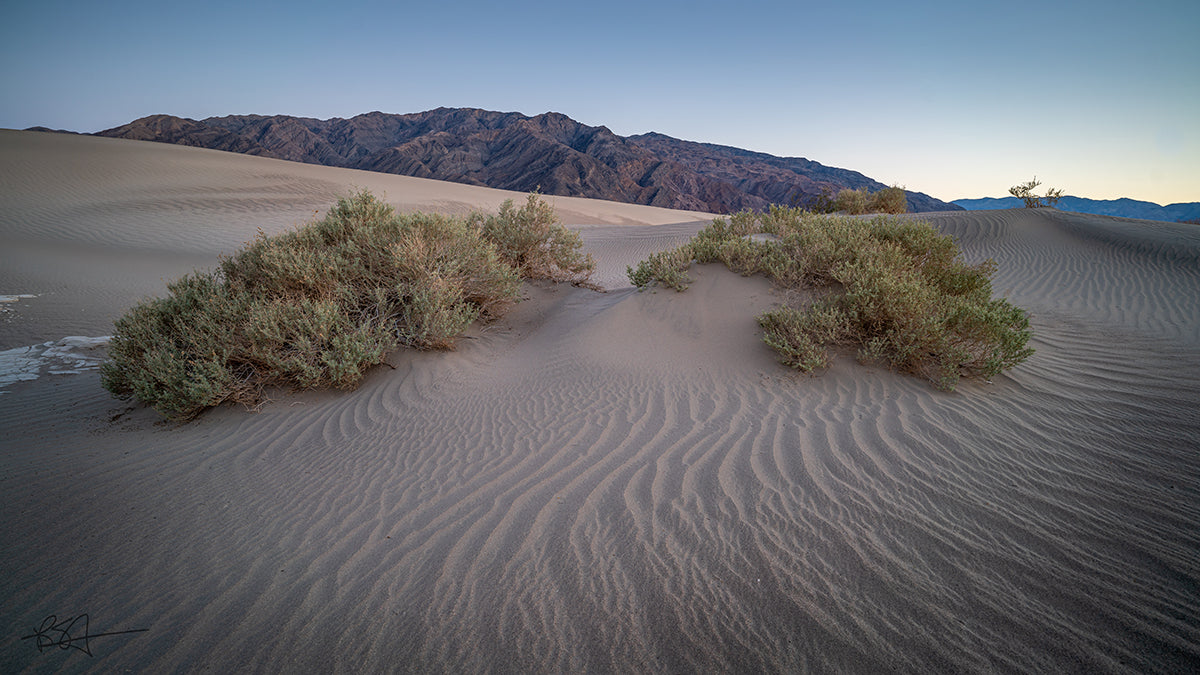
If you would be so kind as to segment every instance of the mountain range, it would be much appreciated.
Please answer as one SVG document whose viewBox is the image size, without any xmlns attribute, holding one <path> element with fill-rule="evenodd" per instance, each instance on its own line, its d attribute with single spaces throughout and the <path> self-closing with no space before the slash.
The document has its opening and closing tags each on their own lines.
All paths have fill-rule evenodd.
<svg viewBox="0 0 1200 675">
<path fill-rule="evenodd" d="M 1171 222 L 1194 221 L 1200 218 L 1200 202 L 1178 203 L 1163 206 L 1155 203 L 1124 198 L 1113 200 L 1096 200 L 1071 196 L 1063 196 L 1055 206 L 1060 210 L 1091 214 Z M 967 210 L 978 210 L 1023 208 L 1023 201 L 1015 197 L 998 198 L 959 199 L 952 203 Z"/>
<path fill-rule="evenodd" d="M 350 118 L 317 119 L 287 116 L 237 115 L 196 120 L 166 115 L 153 115 L 95 134 L 101 136 L 173 143 L 316 164 L 414 176 L 519 191 L 591 198 L 725 214 L 747 209 L 761 210 L 772 204 L 802 205 L 845 188 L 876 191 L 887 186 L 856 171 L 826 166 L 804 158 L 785 158 L 724 146 L 686 141 L 655 133 L 621 137 L 603 126 L 591 127 L 554 112 L 531 116 L 466 108 L 440 108 L 415 114 L 368 113 Z M 910 212 L 961 210 L 957 206 L 918 192 L 906 192 Z"/>
</svg>

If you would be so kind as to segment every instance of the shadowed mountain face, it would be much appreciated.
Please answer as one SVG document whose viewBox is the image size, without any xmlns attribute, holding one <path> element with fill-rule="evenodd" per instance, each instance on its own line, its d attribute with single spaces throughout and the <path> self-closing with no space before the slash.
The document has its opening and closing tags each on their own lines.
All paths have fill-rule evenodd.
<svg viewBox="0 0 1200 675">
<path fill-rule="evenodd" d="M 764 208 L 771 204 L 802 204 L 819 195 L 847 188 L 878 190 L 886 186 L 857 172 L 825 166 L 802 158 L 783 158 L 722 146 L 683 141 L 655 133 L 626 137 L 618 136 L 605 127 L 589 127 L 555 112 L 535 116 L 470 109 L 443 108 L 404 116 L 374 112 L 347 119 L 322 120 L 284 116 L 226 116 L 197 121 L 165 115 L 153 115 L 95 135 L 166 142 L 324 165 L 407 175 L 519 191 L 583 197 L 715 213 Z M 961 210 L 958 206 L 919 193 L 908 192 L 909 211 Z"/>
</svg>

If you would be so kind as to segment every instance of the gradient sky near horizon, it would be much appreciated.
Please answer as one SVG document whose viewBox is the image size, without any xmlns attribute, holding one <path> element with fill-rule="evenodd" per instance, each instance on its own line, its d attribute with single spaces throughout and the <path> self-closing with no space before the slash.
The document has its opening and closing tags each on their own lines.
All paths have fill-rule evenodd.
<svg viewBox="0 0 1200 675">
<path fill-rule="evenodd" d="M 157 112 L 192 118 L 234 114 L 283 114 L 326 119 L 370 112 L 412 113 L 447 105 L 536 114 L 552 111 L 625 135 L 656 131 L 676 137 L 810 159 L 948 200 L 1005 195 L 1008 187 L 1034 177 L 1075 196 L 1102 199 L 1127 197 L 1165 204 L 1200 200 L 1200 0 L 947 2 L 848 1 L 843 3 L 690 1 L 526 2 L 229 2 L 17 0 L 0 13 L 0 128 L 42 126 L 94 133 Z"/>
</svg>

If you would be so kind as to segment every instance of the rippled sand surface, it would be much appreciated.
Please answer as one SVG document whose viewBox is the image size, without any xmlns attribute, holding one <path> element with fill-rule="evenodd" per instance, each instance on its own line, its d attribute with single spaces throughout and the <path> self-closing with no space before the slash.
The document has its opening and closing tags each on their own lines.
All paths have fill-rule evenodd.
<svg viewBox="0 0 1200 675">
<path fill-rule="evenodd" d="M 754 316 L 780 300 L 766 281 L 698 267 L 691 290 L 636 293 L 623 278 L 624 266 L 681 241 L 704 225 L 695 214 L 557 198 L 566 222 L 580 228 L 608 293 L 531 284 L 513 314 L 473 330 L 454 353 L 397 353 L 354 393 L 279 393 L 256 414 L 228 406 L 183 426 L 159 424 L 153 412 L 108 397 L 94 370 L 13 383 L 0 398 L 0 522 L 5 533 L 0 578 L 0 670 L 7 672 L 235 672 L 1191 672 L 1200 658 L 1200 228 L 1048 211 L 950 212 L 929 217 L 975 260 L 997 259 L 996 290 L 1033 313 L 1035 356 L 991 383 L 965 381 L 953 395 L 843 356 L 821 377 L 798 376 L 780 366 L 758 336 Z M 146 143 L 2 132 L 1 295 L 32 295 L 3 316 L 0 350 L 78 335 L 107 335 L 113 318 L 145 293 L 255 235 L 302 221 L 351 185 L 368 186 L 402 208 L 493 208 L 506 193 Z M 20 173 L 41 199 L 12 195 L 8 177 Z M 87 612 L 90 640 L 63 623 Z M 246 201 L 229 193 L 237 185 L 259 191 Z M 62 630 L 42 626 L 53 614 Z"/>
</svg>

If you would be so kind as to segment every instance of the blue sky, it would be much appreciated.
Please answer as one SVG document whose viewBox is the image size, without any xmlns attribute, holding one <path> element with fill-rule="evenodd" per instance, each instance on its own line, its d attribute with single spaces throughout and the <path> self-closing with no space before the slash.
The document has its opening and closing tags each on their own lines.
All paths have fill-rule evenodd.
<svg viewBox="0 0 1200 675">
<path fill-rule="evenodd" d="M 1009 187 L 1037 175 L 1048 186 L 1091 199 L 1129 197 L 1162 203 L 1200 200 L 1200 5 L 1196 0 L 948 2 L 709 2 L 702 0 L 659 2 L 393 2 L 350 0 L 338 2 L 120 2 L 22 0 L 6 3 L 0 28 L 0 128 L 41 125 L 91 133 L 158 112 L 193 118 L 230 114 L 285 114 L 329 119 L 374 111 L 404 113 L 458 106 L 536 114 L 552 110 L 623 135 L 655 131 L 684 139 L 731 145 L 783 156 L 800 156 L 946 199 L 1004 195 Z"/>
</svg>

